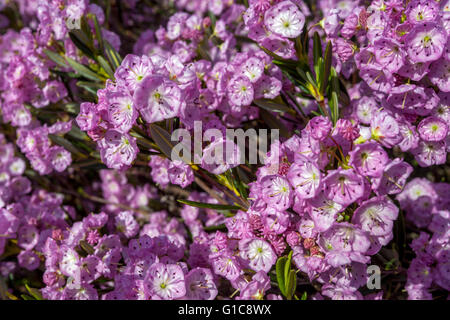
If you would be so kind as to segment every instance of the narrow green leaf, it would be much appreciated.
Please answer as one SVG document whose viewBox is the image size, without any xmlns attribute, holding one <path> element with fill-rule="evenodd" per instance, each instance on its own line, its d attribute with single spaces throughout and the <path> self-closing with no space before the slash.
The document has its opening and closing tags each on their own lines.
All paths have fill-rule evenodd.
<svg viewBox="0 0 450 320">
<path fill-rule="evenodd" d="M 166 130 L 155 124 L 150 124 L 149 129 L 150 130 L 150 134 L 153 140 L 160 149 L 162 153 L 164 153 L 170 160 L 171 158 L 172 149 L 173 149 L 175 145 L 174 144 L 171 140 L 171 135 Z"/>
<path fill-rule="evenodd" d="M 31 296 L 23 294 L 22 293 L 21 298 L 24 300 L 37 300 Z"/>
<path fill-rule="evenodd" d="M 28 284 L 25 284 L 25 286 L 27 290 L 30 294 L 33 297 L 37 300 L 44 300 L 41 293 L 38 289 L 29 287 Z"/>
<path fill-rule="evenodd" d="M 108 62 L 101 56 L 97 56 L 97 60 L 102 68 L 107 73 L 111 80 L 114 80 L 115 76 L 114 77 L 114 72 Z"/>
<path fill-rule="evenodd" d="M 313 63 L 315 68 L 318 64 L 319 57 L 322 57 L 322 47 L 320 37 L 318 33 L 319 32 L 315 32 L 313 38 Z"/>
<path fill-rule="evenodd" d="M 338 100 L 340 93 L 339 82 L 336 70 L 333 68 L 331 68 L 331 80 L 330 95 L 329 100 L 328 102 L 330 107 L 332 120 L 334 124 L 335 124 L 339 117 L 339 98 Z"/>
<path fill-rule="evenodd" d="M 44 53 L 49 57 L 49 59 L 56 63 L 58 65 L 64 68 L 68 68 L 69 66 L 66 61 L 64 57 L 59 54 L 54 52 L 47 49 L 44 49 Z"/>
<path fill-rule="evenodd" d="M 108 41 L 104 40 L 104 44 L 105 52 L 110 63 L 114 71 L 119 67 L 122 61 L 122 59 L 120 55 L 111 45 Z"/>
<path fill-rule="evenodd" d="M 93 19 L 96 33 L 96 37 L 99 47 L 99 51 L 102 55 L 104 51 L 104 42 L 100 26 L 97 18 L 96 15 L 93 15 Z"/>
<path fill-rule="evenodd" d="M 320 84 L 320 90 L 322 94 L 324 94 L 328 85 L 332 63 L 332 45 L 331 41 L 328 41 L 327 46 L 325 52 L 324 68 L 322 80 Z"/>
<path fill-rule="evenodd" d="M 260 112 L 261 119 L 272 129 L 277 129 L 280 131 L 280 135 L 286 138 L 290 138 L 292 136 L 292 132 L 290 132 L 282 122 L 269 112 L 263 109 Z"/>
<path fill-rule="evenodd" d="M 283 256 L 278 259 L 276 263 L 276 273 L 278 285 L 281 292 L 285 297 L 286 295 L 285 278 L 284 273 L 285 267 L 287 260 L 287 258 Z"/>
<path fill-rule="evenodd" d="M 104 79 L 96 73 L 89 68 L 83 65 L 68 57 L 66 57 L 67 62 L 68 62 L 73 69 L 79 74 L 91 80 L 96 81 L 100 81 L 102 82 L 107 79 Z"/>
<path fill-rule="evenodd" d="M 300 300 L 307 300 L 307 292 L 305 291 L 302 295 Z"/>
<path fill-rule="evenodd" d="M 69 36 L 72 41 L 78 49 L 84 53 L 85 55 L 94 60 L 96 60 L 96 57 L 93 51 L 91 45 L 87 42 L 89 41 L 83 33 L 82 31 L 78 30 L 71 30 L 73 31 L 69 31 Z"/>
<path fill-rule="evenodd" d="M 286 289 L 286 298 L 289 300 L 291 300 L 296 290 L 296 272 L 293 270 L 291 270 L 289 274 L 289 280 Z"/>
<path fill-rule="evenodd" d="M 291 262 L 293 253 L 292 249 L 288 255 L 284 271 L 285 282 L 287 283 L 288 279 L 291 269 Z"/>
<path fill-rule="evenodd" d="M 228 205 L 214 204 L 204 203 L 187 200 L 180 200 L 179 198 L 178 202 L 191 206 L 200 208 L 204 208 L 218 210 L 239 210 L 242 208 L 241 207 L 233 205 Z"/>
<path fill-rule="evenodd" d="M 79 242 L 81 247 L 86 253 L 90 255 L 94 254 L 95 251 L 93 247 L 87 242 L 84 240 L 82 240 Z"/>
<path fill-rule="evenodd" d="M 255 104 L 259 107 L 272 112 L 287 112 L 291 110 L 292 109 L 288 106 L 283 104 L 277 103 L 268 99 L 257 99 L 252 102 Z"/>
<path fill-rule="evenodd" d="M 288 59 L 286 59 L 280 56 L 273 52 L 262 46 L 259 47 L 265 52 L 265 53 L 269 55 L 280 63 L 283 64 L 292 65 L 296 65 L 298 62 L 294 60 Z"/>
</svg>

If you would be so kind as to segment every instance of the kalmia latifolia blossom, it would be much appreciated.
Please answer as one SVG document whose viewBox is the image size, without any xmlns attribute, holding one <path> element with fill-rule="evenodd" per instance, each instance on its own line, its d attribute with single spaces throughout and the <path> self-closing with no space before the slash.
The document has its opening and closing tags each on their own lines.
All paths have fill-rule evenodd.
<svg viewBox="0 0 450 320">
<path fill-rule="evenodd" d="M 449 182 L 450 120 L 450 1 L 418 0 L 361 1 L 237 0 L 124 1 L 111 6 L 108 1 L 73 0 L 13 0 L 0 4 L 0 296 L 9 299 L 88 300 L 377 300 L 381 299 L 416 300 L 449 299 L 450 286 L 450 186 Z M 373 267 L 382 286 L 373 286 Z"/>
</svg>

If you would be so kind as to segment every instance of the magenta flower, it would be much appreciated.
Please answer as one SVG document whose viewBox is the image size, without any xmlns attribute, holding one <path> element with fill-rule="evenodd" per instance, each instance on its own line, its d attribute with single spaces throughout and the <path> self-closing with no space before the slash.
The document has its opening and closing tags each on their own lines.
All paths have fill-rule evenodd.
<svg viewBox="0 0 450 320">
<path fill-rule="evenodd" d="M 265 202 L 277 210 L 281 211 L 286 210 L 290 206 L 292 202 L 293 194 L 291 187 L 287 179 L 281 176 L 277 175 L 273 175 L 269 176 L 266 176 L 261 179 L 261 187 L 262 197 Z"/>
<path fill-rule="evenodd" d="M 233 105 L 238 106 L 246 106 L 250 105 L 253 100 L 254 96 L 254 89 L 251 82 L 247 77 L 243 76 L 237 76 L 230 80 L 227 87 L 227 94 L 230 101 Z"/>
<path fill-rule="evenodd" d="M 294 38 L 298 36 L 301 32 L 305 23 L 305 16 L 300 11 L 296 5 L 290 1 L 284 1 L 274 6 L 267 10 L 264 17 L 264 21 L 267 28 L 272 32 L 280 36 L 288 38 Z"/>
<path fill-rule="evenodd" d="M 205 268 L 195 268 L 190 271 L 185 277 L 186 289 L 186 298 L 190 300 L 213 300 L 217 295 L 218 291 L 216 286 L 214 282 L 213 276 L 210 270 Z"/>
<path fill-rule="evenodd" d="M 377 177 L 372 180 L 372 188 L 379 194 L 396 194 L 402 191 L 407 179 L 413 170 L 412 166 L 402 160 L 402 159 L 397 158 L 392 161 L 388 163 L 385 167 L 381 176 Z"/>
<path fill-rule="evenodd" d="M 308 161 L 303 163 L 295 163 L 290 167 L 288 172 L 287 177 L 290 183 L 295 191 L 297 196 L 301 199 L 306 199 L 315 197 L 320 190 L 321 186 L 321 173 L 317 167 L 311 162 Z"/>
<path fill-rule="evenodd" d="M 399 210 L 391 201 L 383 197 L 378 198 L 373 198 L 362 203 L 355 211 L 352 218 L 352 223 L 360 226 L 363 231 L 366 231 L 370 234 L 376 236 L 383 236 L 392 232 L 393 223 L 397 218 Z"/>
<path fill-rule="evenodd" d="M 438 86 L 439 89 L 444 92 L 450 92 L 450 64 L 449 60 L 443 59 L 439 59 L 431 64 L 430 71 L 428 75 L 432 83 Z"/>
<path fill-rule="evenodd" d="M 183 297 L 186 293 L 185 282 L 185 277 L 183 271 L 178 265 L 170 264 L 154 263 L 149 269 L 145 280 L 145 284 L 148 291 L 153 298 L 157 298 L 165 300 L 171 300 Z"/>
<path fill-rule="evenodd" d="M 248 261 L 251 268 L 256 271 L 260 271 L 269 272 L 272 266 L 275 264 L 277 257 L 273 249 L 270 244 L 265 241 L 261 239 L 243 239 L 239 243 L 240 256 L 244 259 Z"/>
<path fill-rule="evenodd" d="M 379 176 L 382 172 L 385 165 L 388 161 L 388 155 L 384 150 L 378 143 L 372 142 L 368 142 L 360 145 L 357 145 L 355 149 L 349 153 L 350 155 L 350 159 L 349 163 L 362 175 L 373 177 Z"/>
<path fill-rule="evenodd" d="M 114 130 L 108 130 L 105 135 L 105 138 L 102 140 L 100 145 L 101 149 L 101 154 L 102 160 L 108 167 L 118 169 L 131 165 L 137 154 L 138 150 L 136 143 L 136 139 L 127 134 L 123 134 L 118 131 Z"/>
<path fill-rule="evenodd" d="M 157 75 L 150 75 L 144 78 L 137 88 L 133 98 L 135 105 L 141 114 L 144 120 L 150 123 L 172 118 L 178 115 L 182 104 L 182 93 L 179 87 L 174 82 L 164 78 L 164 77 Z"/>
<path fill-rule="evenodd" d="M 446 154 L 447 156 L 446 147 L 446 141 L 439 141 L 435 142 L 429 141 L 420 141 L 418 147 L 412 151 L 419 165 L 423 167 L 427 167 L 433 165 L 437 165 L 446 163 Z"/>
<path fill-rule="evenodd" d="M 129 131 L 135 123 L 138 116 L 138 113 L 135 108 L 133 104 L 133 100 L 130 94 L 124 91 L 118 91 L 114 92 L 108 92 L 106 98 L 107 96 L 108 108 L 108 119 L 111 124 L 117 129 L 125 133 Z"/>
<path fill-rule="evenodd" d="M 441 141 L 447 137 L 448 129 L 446 122 L 439 118 L 431 116 L 426 118 L 421 121 L 417 127 L 417 129 L 421 138 L 426 141 Z"/>
<path fill-rule="evenodd" d="M 379 38 L 374 44 L 375 55 L 377 62 L 391 72 L 395 72 L 399 70 L 403 66 L 405 59 L 406 54 L 402 47 L 400 43 L 392 39 L 386 38 Z"/>
<path fill-rule="evenodd" d="M 359 175 L 353 170 L 350 169 L 346 170 L 338 169 L 330 172 L 324 179 L 323 182 L 325 186 L 325 192 L 330 199 L 339 204 L 346 206 L 352 203 L 362 197 L 364 193 L 364 184 L 363 177 Z"/>
<path fill-rule="evenodd" d="M 409 33 L 405 39 L 407 50 L 409 57 L 414 63 L 421 62 L 435 61 L 441 57 L 447 42 L 447 35 L 445 30 L 438 24 L 430 22 L 425 22 L 415 26 Z"/>
<path fill-rule="evenodd" d="M 327 198 L 324 192 L 322 192 L 312 199 L 308 201 L 310 205 L 310 215 L 314 222 L 314 226 L 318 231 L 323 232 L 327 230 L 337 221 L 338 213 L 342 211 L 344 207 L 341 205 Z"/>
</svg>

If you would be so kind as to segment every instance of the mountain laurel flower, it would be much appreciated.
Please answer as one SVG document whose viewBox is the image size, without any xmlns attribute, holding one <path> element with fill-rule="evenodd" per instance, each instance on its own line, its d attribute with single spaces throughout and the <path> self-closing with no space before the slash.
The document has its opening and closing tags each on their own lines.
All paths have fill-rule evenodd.
<svg viewBox="0 0 450 320">
<path fill-rule="evenodd" d="M 261 183 L 261 187 L 262 199 L 270 206 L 277 210 L 282 211 L 288 209 L 292 203 L 293 193 L 290 185 L 287 179 L 281 176 L 277 175 L 270 175 L 262 178 Z"/>
<path fill-rule="evenodd" d="M 249 261 L 249 265 L 252 269 L 256 271 L 260 271 L 269 272 L 272 267 L 276 262 L 277 256 L 274 251 L 270 244 L 265 241 L 261 239 L 242 239 L 239 243 L 240 256 L 244 259 Z"/>
<path fill-rule="evenodd" d="M 450 61 L 446 59 L 441 58 L 431 64 L 430 69 L 428 76 L 431 82 L 437 86 L 441 91 L 446 92 L 450 92 Z"/>
<path fill-rule="evenodd" d="M 435 22 L 439 14 L 439 7 L 437 3 L 433 1 L 421 0 L 413 0 L 408 3 L 405 14 L 406 14 L 408 21 L 412 24 L 420 24 L 424 22 Z"/>
<path fill-rule="evenodd" d="M 397 218 L 399 211 L 398 207 L 394 205 L 391 201 L 383 197 L 378 198 L 374 197 L 369 200 L 362 203 L 355 211 L 352 218 L 352 223 L 360 226 L 363 231 L 365 231 L 374 236 L 383 236 L 392 232 L 394 222 Z"/>
<path fill-rule="evenodd" d="M 131 129 L 135 122 L 138 116 L 138 113 L 135 108 L 133 102 L 133 98 L 128 92 L 124 91 L 119 91 L 115 92 L 110 92 L 106 94 L 108 106 L 108 119 L 111 124 L 117 129 L 123 132 L 127 132 Z"/>
<path fill-rule="evenodd" d="M 159 75 L 150 75 L 142 80 L 134 95 L 134 103 L 144 120 L 149 123 L 152 123 L 175 117 L 179 114 L 180 109 L 182 105 L 182 92 L 176 83 Z"/>
<path fill-rule="evenodd" d="M 197 267 L 188 272 L 185 276 L 186 292 L 186 298 L 190 300 L 213 300 L 217 296 L 218 292 L 214 279 L 213 275 L 210 269 Z"/>
<path fill-rule="evenodd" d="M 100 153 L 102 160 L 109 168 L 120 169 L 131 165 L 134 160 L 137 156 L 138 150 L 136 143 L 136 139 L 127 134 L 121 133 L 115 130 L 108 130 L 105 135 L 105 138 L 101 141 L 100 146 Z"/>
<path fill-rule="evenodd" d="M 396 194 L 401 192 L 408 178 L 413 170 L 412 166 L 406 162 L 401 159 L 397 158 L 388 163 L 383 170 L 383 174 L 378 177 L 375 177 L 372 181 L 372 187 L 376 193 L 381 195 L 388 194 Z"/>
<path fill-rule="evenodd" d="M 386 38 L 381 38 L 376 41 L 374 45 L 376 61 L 392 73 L 398 71 L 403 65 L 405 61 L 406 54 L 402 47 L 400 43 L 392 39 Z"/>
<path fill-rule="evenodd" d="M 119 67 L 115 70 L 115 78 L 118 83 L 124 83 L 131 93 L 133 93 L 146 76 L 151 74 L 153 70 L 153 65 L 149 57 L 144 55 L 142 56 L 137 56 L 132 54 L 128 54 L 124 59 Z"/>
<path fill-rule="evenodd" d="M 295 4 L 290 1 L 284 1 L 274 6 L 267 10 L 264 17 L 264 21 L 267 28 L 272 32 L 280 36 L 288 38 L 295 38 L 300 35 L 302 30 L 305 23 L 305 17 L 304 15 Z"/>
<path fill-rule="evenodd" d="M 388 161 L 388 155 L 384 150 L 378 143 L 374 142 L 368 142 L 361 144 L 357 145 L 355 149 L 350 152 L 350 159 L 349 164 L 353 166 L 360 174 L 366 176 L 375 177 L 379 176 L 382 172 L 385 165 Z"/>
<path fill-rule="evenodd" d="M 446 161 L 447 156 L 446 147 L 446 141 L 423 141 L 423 140 L 419 142 L 419 146 L 412 151 L 418 163 L 421 167 L 428 167 L 428 166 L 444 164 Z"/>
<path fill-rule="evenodd" d="M 76 121 L 81 130 L 87 131 L 95 128 L 100 120 L 97 111 L 97 106 L 93 103 L 85 102 L 80 105 L 80 111 L 77 117 L 76 116 Z"/>
<path fill-rule="evenodd" d="M 231 79 L 228 84 L 227 88 L 227 92 L 228 98 L 233 105 L 238 106 L 246 106 L 250 105 L 253 100 L 254 96 L 254 88 L 249 78 L 248 77 L 239 75 Z"/>
<path fill-rule="evenodd" d="M 331 171 L 323 180 L 325 187 L 325 191 L 330 200 L 332 200 L 340 205 L 347 206 L 362 197 L 364 193 L 364 182 L 363 177 L 358 174 L 352 169 L 343 170 L 341 169 Z"/>
<path fill-rule="evenodd" d="M 301 199 L 306 199 L 315 197 L 320 190 L 321 186 L 321 173 L 317 166 L 308 161 L 303 163 L 294 163 L 289 169 L 287 176 L 288 179 L 294 189 L 297 196 Z"/>
<path fill-rule="evenodd" d="M 54 146 L 49 149 L 49 160 L 53 167 L 55 171 L 59 172 L 63 172 L 71 163 L 72 162 L 71 153 L 63 148 L 63 147 L 58 146 Z"/>
<path fill-rule="evenodd" d="M 154 263 L 149 269 L 145 280 L 145 285 L 148 291 L 153 298 L 158 298 L 164 300 L 171 300 L 183 297 L 186 293 L 185 282 L 185 277 L 182 268 L 175 264 L 170 264 Z"/>
<path fill-rule="evenodd" d="M 115 218 L 115 227 L 117 231 L 121 233 L 127 238 L 131 238 L 135 236 L 138 232 L 139 230 L 139 225 L 136 220 L 135 220 L 132 212 L 130 211 L 123 211 L 119 213 L 118 213 Z"/>
<path fill-rule="evenodd" d="M 447 137 L 448 131 L 448 126 L 446 122 L 441 119 L 437 117 L 432 116 L 426 118 L 421 121 L 417 127 L 418 133 L 419 131 L 420 138 L 426 141 L 439 141 L 443 140 Z"/>
<path fill-rule="evenodd" d="M 414 63 L 421 62 L 435 61 L 440 58 L 443 53 L 447 43 L 447 35 L 446 30 L 436 23 L 430 22 L 425 22 L 415 26 L 409 33 L 405 39 L 408 56 Z"/>
</svg>

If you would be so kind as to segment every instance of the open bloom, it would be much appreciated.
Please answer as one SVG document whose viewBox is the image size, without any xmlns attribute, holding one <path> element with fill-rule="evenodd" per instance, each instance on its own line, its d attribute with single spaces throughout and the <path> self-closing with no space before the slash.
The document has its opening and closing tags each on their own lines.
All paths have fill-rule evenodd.
<svg viewBox="0 0 450 320">
<path fill-rule="evenodd" d="M 283 1 L 266 11 L 264 21 L 265 19 L 265 24 L 269 30 L 278 35 L 289 38 L 294 38 L 301 34 L 305 21 L 305 16 L 300 11 L 296 5 L 290 1 Z"/>
<path fill-rule="evenodd" d="M 158 298 L 165 300 L 171 300 L 183 297 L 186 293 L 185 283 L 185 279 L 184 274 L 181 268 L 177 265 L 173 264 L 169 264 L 155 263 L 149 268 L 147 276 L 145 280 L 147 288 L 149 292 L 153 297 Z"/>
<path fill-rule="evenodd" d="M 176 83 L 159 75 L 150 75 L 144 78 L 136 90 L 134 97 L 134 102 L 146 122 L 151 123 L 173 118 L 178 115 L 182 104 L 182 92 Z"/>
<path fill-rule="evenodd" d="M 260 271 L 269 272 L 272 266 L 275 264 L 277 257 L 275 253 L 270 244 L 265 241 L 261 239 L 245 239 L 240 241 L 239 246 L 240 252 L 240 256 L 244 259 L 249 261 L 249 264 L 254 271 Z"/>
</svg>

